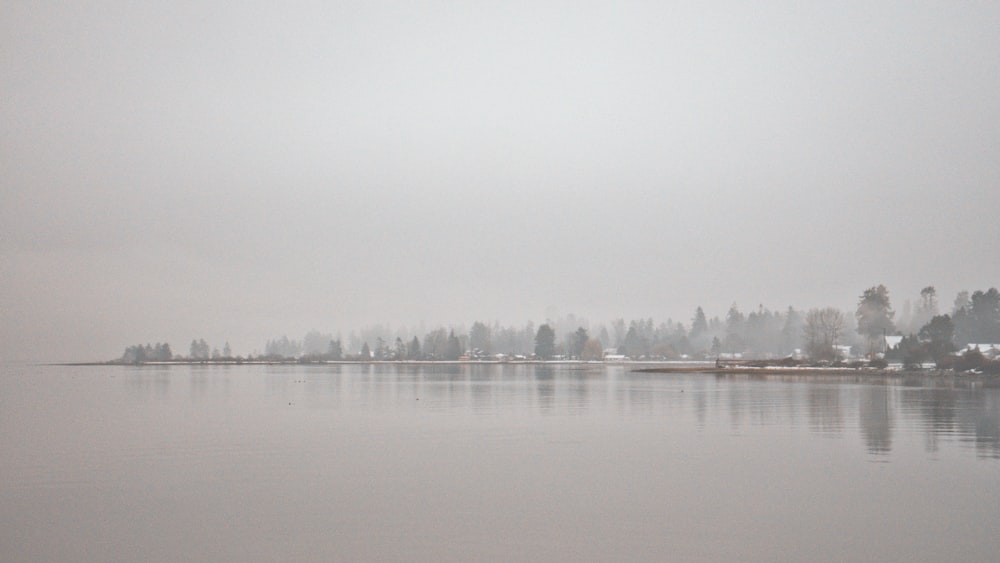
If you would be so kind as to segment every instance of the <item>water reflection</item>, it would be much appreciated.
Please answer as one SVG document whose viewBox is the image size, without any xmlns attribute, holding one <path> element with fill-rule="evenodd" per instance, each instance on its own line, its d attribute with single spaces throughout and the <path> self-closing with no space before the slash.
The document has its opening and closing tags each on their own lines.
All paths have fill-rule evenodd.
<svg viewBox="0 0 1000 563">
<path fill-rule="evenodd" d="M 163 400 L 168 396 L 172 379 L 170 366 L 145 366 L 129 372 L 123 372 L 121 376 L 126 382 L 126 387 L 135 400 L 148 400 L 152 399 Z"/>
<path fill-rule="evenodd" d="M 893 419 L 890 399 L 889 388 L 883 385 L 869 385 L 861 387 L 859 406 L 859 423 L 869 452 L 875 454 L 888 454 L 892 448 Z"/>
<path fill-rule="evenodd" d="M 943 379 L 921 387 L 904 389 L 901 395 L 901 404 L 907 415 L 916 419 L 924 432 L 926 452 L 938 452 L 941 439 L 955 439 L 973 445 L 980 456 L 1000 459 L 1000 405 L 997 401 L 997 393 L 985 389 L 982 382 L 954 379 Z"/>
<path fill-rule="evenodd" d="M 844 416 L 840 389 L 835 386 L 810 385 L 807 390 L 809 426 L 812 431 L 827 434 L 838 434 L 844 430 Z"/>
<path fill-rule="evenodd" d="M 41 369 L 0 378 L 0 561 L 123 560 L 140 553 L 152 560 L 336 559 L 353 560 L 659 560 L 667 553 L 681 560 L 806 560 L 817 555 L 846 560 L 992 560 L 1000 547 L 992 524 L 1000 498 L 995 484 L 1000 455 L 1000 390 L 976 379 L 765 377 L 633 373 L 623 366 L 346 365 Z"/>
<path fill-rule="evenodd" d="M 621 419 L 669 419 L 671 427 L 706 433 L 722 428 L 734 436 L 774 427 L 832 437 L 854 437 L 869 455 L 888 461 L 899 444 L 900 432 L 918 432 L 917 440 L 928 454 L 938 455 L 946 444 L 972 448 L 981 457 L 1000 459 L 1000 389 L 989 382 L 959 378 L 892 378 L 804 376 L 752 376 L 733 374 L 653 374 L 633 372 L 623 366 L 580 365 L 407 365 L 375 364 L 312 366 L 152 366 L 120 369 L 108 376 L 122 379 L 130 396 L 137 401 L 175 401 L 184 396 L 194 405 L 248 392 L 247 386 L 260 384 L 260 399 L 273 405 L 330 409 L 503 416 L 515 413 L 522 417 L 610 416 Z"/>
<path fill-rule="evenodd" d="M 1000 459 L 1000 403 L 996 394 L 992 394 L 980 396 L 975 399 L 978 408 L 971 411 L 975 414 L 975 442 L 977 450 L 982 455 Z"/>
</svg>

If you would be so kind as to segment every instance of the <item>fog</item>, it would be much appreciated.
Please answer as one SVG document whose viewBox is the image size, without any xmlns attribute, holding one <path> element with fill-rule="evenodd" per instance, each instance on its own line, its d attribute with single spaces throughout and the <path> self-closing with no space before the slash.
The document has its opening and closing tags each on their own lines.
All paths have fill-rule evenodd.
<svg viewBox="0 0 1000 563">
<path fill-rule="evenodd" d="M 1000 282 L 1000 5 L 993 3 L 595 3 L 243 3 L 236 5 L 44 2 L 5 4 L 0 24 L 0 353 L 6 360 L 90 360 L 117 357 L 128 343 L 169 341 L 180 351 L 195 337 L 248 354 L 279 334 L 298 337 L 312 329 L 335 333 L 377 323 L 406 326 L 493 321 L 516 324 L 570 314 L 600 322 L 616 317 L 690 320 L 696 306 L 722 316 L 733 302 L 745 309 L 828 306 L 852 310 L 864 288 L 885 283 L 897 308 L 933 284 L 945 309 L 959 290 L 985 289 Z"/>
</svg>

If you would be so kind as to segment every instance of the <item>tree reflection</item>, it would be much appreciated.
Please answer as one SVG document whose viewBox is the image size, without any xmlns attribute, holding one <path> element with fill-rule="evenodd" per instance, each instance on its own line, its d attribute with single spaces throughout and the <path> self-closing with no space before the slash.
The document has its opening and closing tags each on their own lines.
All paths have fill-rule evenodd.
<svg viewBox="0 0 1000 563">
<path fill-rule="evenodd" d="M 1000 407 L 994 393 L 983 393 L 979 387 L 982 383 L 958 380 L 934 381 L 931 388 L 919 388 L 905 391 L 902 396 L 902 405 L 918 415 L 925 433 L 925 449 L 930 452 L 937 452 L 942 438 L 953 437 L 966 444 L 972 443 L 980 456 L 1000 458 Z"/>
<path fill-rule="evenodd" d="M 919 415 L 924 427 L 924 434 L 925 450 L 929 452 L 938 452 L 940 436 L 953 433 L 956 428 L 956 392 L 953 388 L 937 387 L 929 389 L 920 388 L 904 391 L 902 395 L 902 404 L 905 408 L 915 410 Z"/>
<path fill-rule="evenodd" d="M 869 453 L 878 454 L 886 454 L 890 452 L 892 447 L 893 417 L 891 410 L 889 388 L 883 385 L 862 386 L 859 407 L 860 425 Z"/>
<path fill-rule="evenodd" d="M 965 411 L 973 414 L 975 433 L 975 445 L 979 455 L 995 458 L 1000 458 L 1000 405 L 995 394 L 975 395 L 976 406 Z"/>
<path fill-rule="evenodd" d="M 840 388 L 815 386 L 809 388 L 807 396 L 809 423 L 811 430 L 824 433 L 838 433 L 843 430 L 844 421 L 843 412 L 840 400 Z"/>
</svg>

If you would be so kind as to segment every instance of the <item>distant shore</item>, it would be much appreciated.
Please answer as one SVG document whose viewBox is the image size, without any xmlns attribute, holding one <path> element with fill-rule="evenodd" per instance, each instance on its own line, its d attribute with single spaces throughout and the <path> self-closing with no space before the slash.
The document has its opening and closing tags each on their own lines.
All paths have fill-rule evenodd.
<svg viewBox="0 0 1000 563">
<path fill-rule="evenodd" d="M 398 361 L 392 360 L 381 361 L 377 360 L 305 360 L 288 359 L 284 360 L 183 360 L 132 362 L 111 361 L 103 362 L 74 362 L 54 363 L 48 365 L 77 366 L 121 366 L 125 367 L 187 365 L 220 365 L 225 366 L 248 365 L 441 365 L 586 365 L 592 366 L 605 365 L 662 365 L 674 362 L 662 361 L 591 361 L 569 360 L 405 360 Z M 676 362 L 691 366 L 693 362 Z M 714 362 L 703 362 L 707 366 L 713 366 Z"/>
<path fill-rule="evenodd" d="M 875 368 L 863 367 L 859 368 L 841 367 L 711 367 L 654 367 L 635 369 L 634 372 L 651 373 L 692 373 L 715 374 L 768 375 L 835 375 L 854 376 L 861 375 L 884 376 L 922 375 L 957 375 L 957 373 L 949 370 L 927 369 L 913 369 Z"/>
<path fill-rule="evenodd" d="M 775 376 L 864 376 L 885 377 L 930 376 L 997 377 L 996 375 L 934 368 L 909 369 L 898 366 L 877 367 L 867 366 L 801 366 L 722 364 L 712 361 L 619 361 L 539 360 L 463 360 L 391 361 L 364 361 L 350 360 L 306 361 L 289 359 L 284 360 L 179 360 L 130 363 L 114 361 L 106 362 L 75 362 L 48 364 L 63 366 L 117 367 L 221 366 L 266 365 L 322 366 L 331 365 L 415 366 L 454 365 L 466 366 L 485 365 L 579 366 L 584 367 L 609 366 L 624 366 L 637 373 Z"/>
</svg>

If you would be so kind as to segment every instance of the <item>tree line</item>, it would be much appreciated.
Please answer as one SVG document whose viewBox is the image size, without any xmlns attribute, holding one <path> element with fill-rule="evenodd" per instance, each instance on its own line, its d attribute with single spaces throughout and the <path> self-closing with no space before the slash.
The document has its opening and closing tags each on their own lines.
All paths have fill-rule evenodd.
<svg viewBox="0 0 1000 563">
<path fill-rule="evenodd" d="M 625 321 L 622 317 L 596 326 L 573 315 L 549 320 L 536 327 L 531 321 L 517 327 L 477 321 L 470 326 L 437 327 L 419 334 L 415 329 L 392 330 L 380 325 L 351 332 L 347 339 L 313 330 L 297 341 L 284 336 L 266 341 L 262 355 L 234 356 L 228 342 L 219 351 L 201 339 L 191 341 L 188 357 L 173 354 L 168 344 L 129 346 L 119 361 L 127 363 L 181 360 L 419 361 L 511 359 L 558 359 L 599 360 L 610 355 L 635 360 L 695 360 L 725 357 L 766 359 L 796 356 L 834 362 L 847 356 L 899 358 L 912 365 L 931 360 L 938 361 L 970 343 L 1000 343 L 1000 292 L 995 288 L 957 294 L 950 312 L 941 314 L 934 286 L 924 287 L 914 305 L 908 300 L 897 323 L 887 287 L 878 284 L 863 291 L 853 315 L 833 307 L 771 310 L 761 305 L 746 313 L 733 303 L 724 317 L 708 317 L 699 305 L 688 323 L 673 320 L 657 323 L 650 317 Z M 897 348 L 887 347 L 888 336 L 904 337 Z"/>
</svg>

